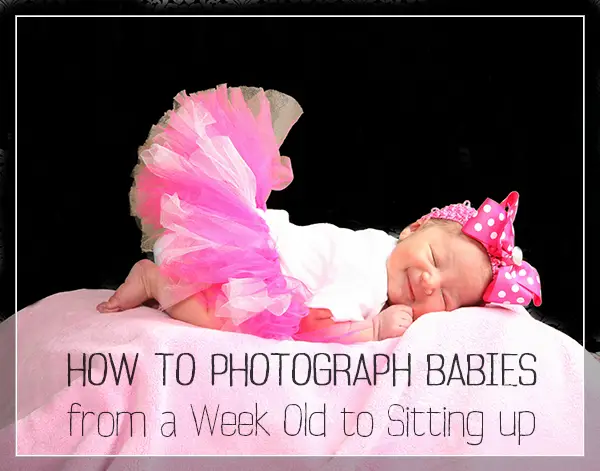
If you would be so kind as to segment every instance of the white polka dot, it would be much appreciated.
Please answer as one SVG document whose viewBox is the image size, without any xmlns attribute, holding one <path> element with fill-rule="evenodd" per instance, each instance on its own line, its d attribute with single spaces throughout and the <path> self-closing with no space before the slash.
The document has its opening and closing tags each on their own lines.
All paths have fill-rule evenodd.
<svg viewBox="0 0 600 471">
<path fill-rule="evenodd" d="M 528 276 L 527 281 L 529 285 L 533 285 L 534 283 L 534 282 L 533 278 L 529 277 Z"/>
<path fill-rule="evenodd" d="M 491 206 L 487 204 L 486 204 L 483 209 L 483 210 L 485 213 L 489 213 L 491 210 Z"/>
<path fill-rule="evenodd" d="M 540 277 L 538 276 L 536 276 L 536 279 L 539 284 L 540 282 Z"/>
<path fill-rule="evenodd" d="M 504 240 L 506 238 L 506 234 L 503 232 L 502 231 L 501 240 Z"/>
<path fill-rule="evenodd" d="M 490 218 L 487 223 L 488 223 L 488 227 L 489 225 L 490 227 L 494 225 L 495 222 L 493 218 Z"/>
<path fill-rule="evenodd" d="M 482 229 L 482 225 L 480 223 L 476 223 L 474 226 L 475 231 L 480 232 Z"/>
<path fill-rule="evenodd" d="M 510 244 L 507 248 L 507 251 L 510 252 L 511 252 L 513 248 Z"/>
<path fill-rule="evenodd" d="M 473 218 L 474 217 L 478 216 L 478 212 L 476 209 L 473 214 Z"/>
<path fill-rule="evenodd" d="M 499 220 L 502 221 L 506 218 L 505 217 L 504 213 L 500 213 L 498 216 Z"/>
<path fill-rule="evenodd" d="M 504 291 L 499 291 L 498 293 L 498 297 L 502 299 L 503 298 L 506 296 L 506 292 Z"/>
<path fill-rule="evenodd" d="M 521 276 L 525 276 L 526 274 L 526 270 L 522 269 L 519 271 L 519 275 Z"/>
<path fill-rule="evenodd" d="M 515 271 L 511 272 L 511 275 L 513 279 L 517 277 L 515 276 L 517 276 Z"/>
<path fill-rule="evenodd" d="M 513 284 L 511 288 L 511 290 L 515 293 L 519 291 L 519 285 L 517 284 Z"/>
<path fill-rule="evenodd" d="M 497 234 L 496 232 L 492 232 L 490 235 L 490 237 L 493 241 L 494 240 L 497 238 Z"/>
<path fill-rule="evenodd" d="M 512 303 L 509 301 L 504 301 L 503 304 L 508 305 Z"/>
<path fill-rule="evenodd" d="M 519 304 L 523 304 L 525 300 L 524 299 L 523 297 L 519 297 L 518 299 L 517 297 L 517 301 Z"/>
<path fill-rule="evenodd" d="M 508 272 L 505 273 L 505 278 L 509 280 L 513 279 L 512 278 L 510 273 Z"/>
</svg>

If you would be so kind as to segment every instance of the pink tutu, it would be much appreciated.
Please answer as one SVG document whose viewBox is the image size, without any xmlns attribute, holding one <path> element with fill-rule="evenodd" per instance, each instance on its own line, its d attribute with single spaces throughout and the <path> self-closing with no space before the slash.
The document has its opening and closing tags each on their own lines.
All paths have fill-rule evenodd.
<svg viewBox="0 0 600 471">
<path fill-rule="evenodd" d="M 279 145 L 301 113 L 299 106 L 290 98 L 277 92 L 246 88 L 231 88 L 221 85 L 216 89 L 189 95 L 183 92 L 176 96 L 174 109 L 168 112 L 157 126 L 153 127 L 147 142 L 140 150 L 140 161 L 134 173 L 135 183 L 131 193 L 133 214 L 140 220 L 144 236 L 143 249 L 149 252 L 159 238 L 162 244 L 160 270 L 171 281 L 168 302 L 161 307 L 165 309 L 199 292 L 205 292 L 214 303 L 216 316 L 227 318 L 226 329 L 274 339 L 291 338 L 298 330 L 301 319 L 309 313 L 306 303 L 311 294 L 299 280 L 283 275 L 276 247 L 262 214 L 271 191 L 285 188 L 294 179 L 289 159 L 280 156 Z M 282 96 L 295 107 L 295 113 L 287 116 L 288 124 L 282 128 L 274 113 L 282 114 Z"/>
</svg>

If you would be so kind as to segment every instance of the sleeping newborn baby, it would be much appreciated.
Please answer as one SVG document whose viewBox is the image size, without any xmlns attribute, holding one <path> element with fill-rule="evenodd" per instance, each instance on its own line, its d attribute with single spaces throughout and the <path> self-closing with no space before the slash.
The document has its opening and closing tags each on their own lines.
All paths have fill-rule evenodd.
<svg viewBox="0 0 600 471">
<path fill-rule="evenodd" d="M 382 231 L 371 229 L 355 231 L 328 224 L 293 225 L 285 211 L 277 210 L 260 211 L 275 242 L 283 274 L 300 281 L 310 293 L 306 304 L 309 313 L 302 318 L 295 339 L 302 340 L 352 343 L 387 339 L 401 336 L 414 320 L 426 313 L 455 310 L 460 307 L 492 303 L 527 305 L 533 299 L 536 306 L 541 304 L 540 280 L 536 269 L 522 260 L 522 252 L 514 244 L 513 224 L 518 204 L 518 194 L 514 191 L 500 204 L 488 198 L 477 211 L 467 202 L 433 210 L 403 230 L 398 239 Z M 137 263 L 126 280 L 109 300 L 99 305 L 98 310 L 105 313 L 116 312 L 136 307 L 150 299 L 156 299 L 160 305 L 168 305 L 169 281 L 159 270 L 176 235 L 168 234 L 159 239 L 154 248 L 155 263 L 145 259 Z M 173 318 L 203 327 L 228 330 L 232 315 L 219 316 L 219 310 L 228 303 L 222 299 L 223 286 L 216 286 L 193 295 L 165 309 Z"/>
<path fill-rule="evenodd" d="M 512 226 L 519 198 L 514 192 L 500 205 L 488 199 L 477 212 L 466 203 L 436 209 L 405 229 L 398 240 L 379 230 L 352 231 L 328 224 L 292 225 L 286 212 L 266 209 L 270 192 L 284 189 L 294 180 L 290 159 L 279 153 L 284 139 L 303 111 L 294 98 L 277 91 L 248 87 L 229 87 L 225 85 L 188 95 L 185 91 L 176 96 L 174 106 L 151 130 L 139 153 L 130 195 L 132 214 L 139 220 L 143 235 L 142 250 L 154 251 L 156 264 L 147 260 L 136 264 L 125 282 L 108 301 L 97 307 L 103 313 L 133 308 L 152 298 L 173 318 L 199 326 L 271 338 L 345 342 L 380 340 L 400 336 L 415 319 L 428 312 L 450 310 L 483 302 L 511 302 L 523 304 L 540 301 L 538 273 L 521 259 L 521 252 L 514 248 Z"/>
</svg>

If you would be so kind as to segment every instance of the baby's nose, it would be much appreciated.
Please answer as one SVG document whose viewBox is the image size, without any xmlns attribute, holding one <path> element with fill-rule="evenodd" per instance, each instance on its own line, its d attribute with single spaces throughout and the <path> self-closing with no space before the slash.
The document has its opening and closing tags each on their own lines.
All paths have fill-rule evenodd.
<svg viewBox="0 0 600 471">
<path fill-rule="evenodd" d="M 439 282 L 439 278 L 435 275 L 428 272 L 423 272 L 422 277 L 421 277 L 423 289 L 426 295 L 430 296 L 434 292 L 439 289 L 440 284 Z"/>
</svg>

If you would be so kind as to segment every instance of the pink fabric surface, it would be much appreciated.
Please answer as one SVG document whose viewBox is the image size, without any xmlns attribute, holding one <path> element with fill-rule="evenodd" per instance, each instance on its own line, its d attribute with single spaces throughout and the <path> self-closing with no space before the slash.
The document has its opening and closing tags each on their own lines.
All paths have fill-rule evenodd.
<svg viewBox="0 0 600 471">
<path fill-rule="evenodd" d="M 588 441 L 600 432 L 597 402 L 600 365 L 571 338 L 533 319 L 520 307 L 512 311 L 500 307 L 468 308 L 450 313 L 429 314 L 416 321 L 403 338 L 352 346 L 261 339 L 250 335 L 207 330 L 180 323 L 153 309 L 143 308 L 110 315 L 96 313 L 94 307 L 112 293 L 105 290 L 82 290 L 54 295 L 18 312 L 18 383 L 17 426 L 19 454 L 168 455 L 395 455 L 578 455 L 583 453 L 583 385 L 584 357 L 586 362 L 588 405 L 596 407 L 587 415 Z M 380 376 L 376 387 L 367 384 L 319 386 L 310 381 L 305 387 L 292 385 L 290 368 L 283 369 L 283 386 L 274 381 L 261 386 L 211 384 L 209 356 L 214 353 L 242 355 L 256 353 L 348 354 L 351 361 L 357 361 L 362 353 L 368 363 L 374 354 L 396 355 L 400 367 L 404 366 L 407 353 L 412 357 L 412 385 L 407 387 L 404 374 L 398 374 L 398 385 L 392 386 L 390 375 Z M 448 386 L 425 386 L 426 354 L 437 353 L 447 356 L 490 352 L 535 354 L 536 386 L 465 386 L 456 381 Z M 387 410 L 390 404 L 460 411 L 484 411 L 484 438 L 479 446 L 468 445 L 462 434 L 449 437 L 392 437 L 386 431 L 391 424 Z M 3 363 L 2 401 L 0 424 L 0 469 L 107 469 L 113 470 L 164 469 L 170 458 L 153 459 L 151 466 L 132 459 L 15 459 L 15 428 L 13 411 L 7 406 L 14 391 L 9 361 Z M 67 354 L 95 353 L 139 355 L 133 385 L 79 386 L 67 387 Z M 193 403 L 199 417 L 205 404 L 214 411 L 216 404 L 230 411 L 255 410 L 255 403 L 269 414 L 265 423 L 271 436 L 228 437 L 203 433 L 198 437 L 189 409 Z M 104 439 L 92 430 L 69 437 L 69 408 L 76 401 L 87 411 L 144 411 L 147 419 L 147 436 L 123 434 Z M 306 402 L 314 410 L 325 402 L 327 409 L 327 435 L 323 437 L 286 436 L 283 431 L 283 410 L 287 404 Z M 158 352 L 191 353 L 196 357 L 196 376 L 191 386 L 162 385 L 162 363 L 153 354 Z M 536 414 L 536 431 L 519 445 L 515 437 L 500 437 L 497 428 L 497 412 L 532 411 Z M 371 412 L 375 425 L 371 437 L 343 436 L 340 410 Z M 14 342 L 14 320 L 0 324 L 0 341 L 3 357 L 9 359 Z M 160 436 L 161 412 L 173 411 L 177 418 L 177 438 Z M 289 461 L 287 469 L 337 469 L 334 461 Z M 574 461 L 583 467 L 569 469 L 597 469 L 598 452 L 590 447 L 587 451 L 597 458 Z M 431 462 L 422 469 L 443 469 L 447 460 Z M 257 470 L 273 458 L 263 458 L 252 462 Z M 214 469 L 236 463 L 232 459 L 215 463 Z M 189 469 L 183 460 L 177 462 L 176 469 Z M 362 460 L 359 469 L 369 469 L 368 461 Z M 458 469 L 475 469 L 475 461 Z M 339 462 L 340 469 L 352 469 L 347 463 Z"/>
</svg>

